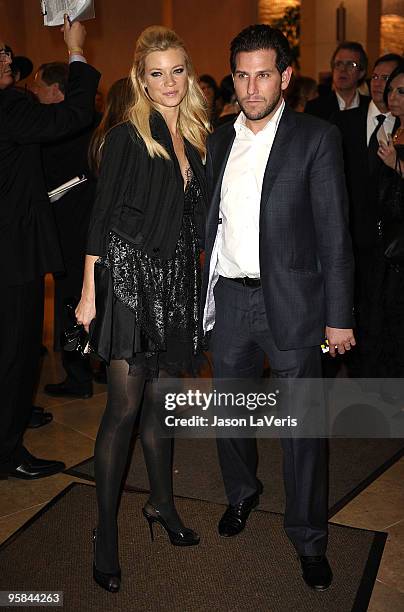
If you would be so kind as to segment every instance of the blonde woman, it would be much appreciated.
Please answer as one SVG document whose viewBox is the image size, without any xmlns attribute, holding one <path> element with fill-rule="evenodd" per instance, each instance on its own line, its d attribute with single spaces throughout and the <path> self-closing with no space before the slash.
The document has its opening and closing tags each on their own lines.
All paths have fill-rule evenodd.
<svg viewBox="0 0 404 612">
<path fill-rule="evenodd" d="M 191 62 L 183 43 L 175 33 L 163 27 L 153 26 L 142 32 L 137 42 L 131 76 L 133 88 L 133 105 L 128 109 L 127 121 L 115 127 L 107 134 L 102 150 L 98 193 L 90 226 L 82 296 L 76 311 L 77 321 L 89 328 L 92 347 L 107 364 L 108 400 L 95 445 L 95 471 L 99 517 L 94 534 L 94 578 L 100 586 L 111 592 L 119 591 L 121 576 L 118 553 L 117 513 L 121 484 L 136 415 L 143 402 L 140 429 L 151 493 L 143 512 L 153 536 L 153 525 L 157 522 L 166 530 L 172 544 L 180 546 L 199 544 L 199 535 L 184 526 L 175 508 L 172 487 L 172 440 L 160 436 L 159 406 L 154 396 L 157 378 L 192 372 L 194 357 L 199 350 L 200 328 L 198 317 L 200 280 L 199 250 L 202 243 L 205 220 L 205 190 L 203 164 L 208 123 L 203 95 L 197 83 Z"/>
</svg>

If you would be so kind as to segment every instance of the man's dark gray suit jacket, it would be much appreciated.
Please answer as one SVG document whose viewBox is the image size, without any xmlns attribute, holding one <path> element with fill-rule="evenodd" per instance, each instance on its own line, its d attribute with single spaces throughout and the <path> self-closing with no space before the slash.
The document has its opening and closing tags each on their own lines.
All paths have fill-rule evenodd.
<svg viewBox="0 0 404 612">
<path fill-rule="evenodd" d="M 352 328 L 353 280 L 353 262 L 351 241 L 348 228 L 348 207 L 339 130 L 329 123 L 309 115 L 295 112 L 285 105 L 265 171 L 261 195 L 259 244 L 260 274 L 268 322 L 280 351 L 318 345 L 324 340 L 325 327 Z M 206 299 L 210 262 L 218 226 L 221 187 L 225 168 L 235 136 L 233 123 L 224 125 L 208 137 L 207 174 L 210 203 L 207 226 L 205 266 L 202 287 L 202 312 Z"/>
</svg>

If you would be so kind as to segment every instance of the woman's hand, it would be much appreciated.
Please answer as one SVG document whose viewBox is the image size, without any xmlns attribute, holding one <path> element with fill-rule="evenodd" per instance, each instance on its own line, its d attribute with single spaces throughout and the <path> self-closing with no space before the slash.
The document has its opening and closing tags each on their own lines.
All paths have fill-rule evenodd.
<svg viewBox="0 0 404 612">
<path fill-rule="evenodd" d="M 88 334 L 89 331 L 89 326 L 91 322 L 96 316 L 95 298 L 87 298 L 86 296 L 82 295 L 81 299 L 75 310 L 75 315 L 78 323 L 83 325 Z"/>
<path fill-rule="evenodd" d="M 89 325 L 96 315 L 95 298 L 94 265 L 99 256 L 86 255 L 85 260 L 83 285 L 81 299 L 75 310 L 75 314 L 77 322 L 84 325 L 85 330 L 89 333 Z"/>
<path fill-rule="evenodd" d="M 396 151 L 392 143 L 391 137 L 387 144 L 381 141 L 379 144 L 379 148 L 377 153 L 378 155 L 386 165 L 395 170 L 396 160 Z"/>
</svg>

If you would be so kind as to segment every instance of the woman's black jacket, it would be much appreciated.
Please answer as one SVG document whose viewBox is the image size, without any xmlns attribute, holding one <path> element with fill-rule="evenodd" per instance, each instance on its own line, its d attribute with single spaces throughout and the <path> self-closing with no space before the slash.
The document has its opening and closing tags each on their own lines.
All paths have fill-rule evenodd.
<svg viewBox="0 0 404 612">
<path fill-rule="evenodd" d="M 166 148 L 170 156 L 169 161 L 158 157 L 151 158 L 143 141 L 130 123 L 123 123 L 112 129 L 105 141 L 96 198 L 90 224 L 87 245 L 87 253 L 91 255 L 105 256 L 108 246 L 108 237 L 111 230 L 129 241 L 152 257 L 167 259 L 173 256 L 181 227 L 183 212 L 183 180 L 167 125 L 159 113 L 153 113 L 150 123 L 153 137 Z M 204 242 L 206 207 L 206 189 L 204 169 L 199 152 L 185 139 L 185 150 L 188 160 L 201 188 L 202 197 L 194 212 L 194 217 L 201 248 Z"/>
</svg>

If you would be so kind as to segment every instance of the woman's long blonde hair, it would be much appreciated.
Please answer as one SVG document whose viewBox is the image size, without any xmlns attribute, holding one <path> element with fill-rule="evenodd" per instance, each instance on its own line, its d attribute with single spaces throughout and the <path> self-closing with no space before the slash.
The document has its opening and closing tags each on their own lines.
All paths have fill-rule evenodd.
<svg viewBox="0 0 404 612">
<path fill-rule="evenodd" d="M 188 79 L 188 86 L 186 94 L 179 107 L 178 128 L 179 133 L 191 143 L 200 153 L 203 159 L 206 153 L 206 136 L 210 130 L 207 116 L 205 99 L 197 81 L 192 63 L 183 42 L 174 31 L 161 26 L 150 26 L 143 31 L 136 42 L 134 61 L 130 74 L 134 92 L 133 103 L 128 109 L 127 117 L 143 140 L 151 157 L 159 156 L 169 160 L 169 155 L 166 149 L 152 137 L 149 120 L 151 113 L 156 107 L 145 91 L 145 60 L 148 54 L 157 51 L 165 51 L 173 48 L 183 50 Z"/>
</svg>

